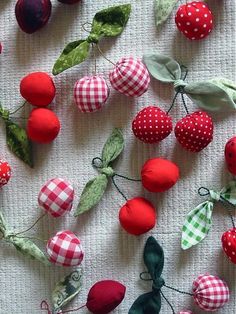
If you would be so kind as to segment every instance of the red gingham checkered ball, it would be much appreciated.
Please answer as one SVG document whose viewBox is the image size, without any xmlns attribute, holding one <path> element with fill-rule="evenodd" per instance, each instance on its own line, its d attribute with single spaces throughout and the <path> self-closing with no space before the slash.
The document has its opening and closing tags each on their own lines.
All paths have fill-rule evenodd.
<svg viewBox="0 0 236 314">
<path fill-rule="evenodd" d="M 193 283 L 193 289 L 194 299 L 197 305 L 202 309 L 206 311 L 211 312 L 216 311 L 224 306 L 229 300 L 230 293 L 227 284 L 218 277 L 209 274 L 199 275 Z"/>
<path fill-rule="evenodd" d="M 47 253 L 51 262 L 61 266 L 76 266 L 80 265 L 83 259 L 84 255 L 82 247 L 78 238 L 75 234 L 68 230 L 65 231 L 57 232 L 55 236 L 48 240 L 46 248 Z"/>
<path fill-rule="evenodd" d="M 0 188 L 7 184 L 11 176 L 11 168 L 10 166 L 6 161 L 0 160 Z"/>
<path fill-rule="evenodd" d="M 150 76 L 148 71 L 145 65 L 139 60 L 135 60 L 135 59 L 131 57 L 129 58 L 122 58 L 116 65 L 114 69 L 110 72 L 109 76 L 110 82 L 113 88 L 121 93 L 131 97 L 138 97 L 147 91 L 150 81 Z"/>
<path fill-rule="evenodd" d="M 70 211 L 72 207 L 74 198 L 74 190 L 71 184 L 63 179 L 59 178 L 55 178 L 46 182 L 41 189 L 38 196 L 38 203 L 40 207 L 50 213 L 54 217 L 59 217 L 64 215 Z"/>
<path fill-rule="evenodd" d="M 94 112 L 102 108 L 109 96 L 109 89 L 105 80 L 102 76 L 85 76 L 76 82 L 74 88 L 74 98 L 79 110 L 84 113 Z"/>
</svg>

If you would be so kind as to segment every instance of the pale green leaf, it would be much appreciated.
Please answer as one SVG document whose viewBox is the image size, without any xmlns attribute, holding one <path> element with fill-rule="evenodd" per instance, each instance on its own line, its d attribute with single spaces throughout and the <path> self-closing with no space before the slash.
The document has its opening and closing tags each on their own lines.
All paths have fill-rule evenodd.
<svg viewBox="0 0 236 314">
<path fill-rule="evenodd" d="M 158 26 L 165 22 L 173 10 L 178 0 L 155 0 L 155 10 L 156 26 Z"/>
<path fill-rule="evenodd" d="M 7 224 L 2 212 L 0 210 L 0 232 L 1 232 L 3 237 L 4 237 L 7 230 Z M 1 235 L 0 233 L 0 237 L 1 239 Z"/>
<path fill-rule="evenodd" d="M 103 167 L 106 167 L 120 155 L 124 148 L 124 138 L 122 133 L 120 129 L 116 128 L 115 128 L 110 136 L 107 140 L 103 148 L 102 155 Z"/>
</svg>

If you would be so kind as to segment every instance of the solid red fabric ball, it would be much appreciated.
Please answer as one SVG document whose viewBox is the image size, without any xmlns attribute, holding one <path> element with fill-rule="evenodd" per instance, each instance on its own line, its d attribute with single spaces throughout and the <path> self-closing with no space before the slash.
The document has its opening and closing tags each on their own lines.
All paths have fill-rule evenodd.
<svg viewBox="0 0 236 314">
<path fill-rule="evenodd" d="M 0 160 L 0 188 L 5 185 L 7 184 L 10 179 L 11 175 L 11 168 L 7 161 Z"/>
<path fill-rule="evenodd" d="M 54 83 L 52 79 L 47 73 L 41 72 L 35 72 L 29 74 L 22 79 L 20 85 L 20 92 L 23 98 L 24 98 L 31 104 L 35 106 L 44 107 L 49 105 L 53 100 L 55 96 L 56 91 Z"/>
<path fill-rule="evenodd" d="M 236 136 L 234 137 L 233 137 L 226 143 L 225 150 L 225 158 L 228 170 L 228 171 L 234 175 L 236 175 Z"/>
<path fill-rule="evenodd" d="M 145 233 L 152 229 L 155 225 L 156 221 L 156 211 L 154 207 L 151 202 L 141 197 L 137 197 L 127 201 L 125 205 L 120 209 L 119 216 L 120 223 L 123 228 L 129 233 L 133 235 L 140 235 Z"/>
<path fill-rule="evenodd" d="M 152 158 L 154 159 L 149 159 L 143 166 L 141 172 L 141 178 L 144 188 L 151 192 L 163 192 L 169 189 L 178 181 L 179 177 L 179 170 L 178 166 L 174 163 L 168 160 L 160 158 Z"/>
<path fill-rule="evenodd" d="M 58 118 L 55 113 L 48 109 L 44 108 L 36 108 L 38 109 L 33 109 L 30 114 L 27 125 L 27 133 L 29 138 L 33 141 L 40 143 L 49 143 L 53 141 L 57 136 L 60 130 L 60 122 Z"/>
<path fill-rule="evenodd" d="M 122 301 L 124 298 L 126 290 L 126 287 L 120 283 L 116 281 L 110 280 L 105 280 L 103 281 L 97 282 L 97 283 L 93 285 L 89 292 L 86 305 L 89 311 L 93 313 L 94 314 L 105 314 L 109 313 L 115 309 Z"/>
</svg>

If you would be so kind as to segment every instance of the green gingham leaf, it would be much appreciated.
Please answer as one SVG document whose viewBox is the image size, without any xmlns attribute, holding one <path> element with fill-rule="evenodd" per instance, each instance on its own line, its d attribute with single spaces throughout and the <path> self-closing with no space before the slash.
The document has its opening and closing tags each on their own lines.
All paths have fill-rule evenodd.
<svg viewBox="0 0 236 314">
<path fill-rule="evenodd" d="M 122 133 L 120 129 L 116 128 L 115 128 L 110 136 L 106 142 L 103 148 L 102 155 L 103 167 L 106 167 L 120 155 L 124 148 L 124 138 Z"/>
<path fill-rule="evenodd" d="M 155 11 L 156 25 L 157 27 L 165 22 L 173 10 L 178 0 L 155 0 Z"/>
<path fill-rule="evenodd" d="M 76 295 L 78 295 L 82 288 L 82 284 L 83 270 L 82 268 L 79 268 L 74 271 L 59 281 L 54 289 L 53 293 L 52 294 L 52 302 L 54 311 L 57 312 L 63 307 L 69 303 Z"/>
<path fill-rule="evenodd" d="M 228 202 L 235 206 L 236 206 L 236 181 L 232 181 L 224 187 L 220 192 L 221 197 L 222 197 Z"/>
<path fill-rule="evenodd" d="M 188 249 L 202 241 L 207 235 L 211 227 L 212 223 L 212 215 L 213 207 L 214 205 L 212 201 L 205 201 L 189 212 L 186 217 L 182 230 L 182 238 L 181 245 L 184 250 Z"/>
<path fill-rule="evenodd" d="M 131 307 L 128 313 L 129 314 L 156 314 L 160 313 L 161 307 L 161 296 L 159 291 L 153 291 L 142 295 L 138 297 Z"/>
</svg>

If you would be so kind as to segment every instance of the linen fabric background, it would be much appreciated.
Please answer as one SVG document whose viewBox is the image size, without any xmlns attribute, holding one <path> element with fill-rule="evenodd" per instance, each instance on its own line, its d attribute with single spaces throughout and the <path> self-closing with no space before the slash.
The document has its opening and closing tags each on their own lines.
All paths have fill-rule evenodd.
<svg viewBox="0 0 236 314">
<path fill-rule="evenodd" d="M 201 185 L 219 189 L 233 177 L 225 170 L 224 159 L 224 145 L 229 138 L 236 134 L 235 112 L 212 113 L 215 124 L 214 141 L 200 153 L 196 154 L 187 152 L 180 147 L 173 134 L 158 145 L 149 145 L 139 142 L 131 132 L 131 122 L 136 113 L 142 108 L 149 105 L 157 105 L 167 110 L 173 97 L 173 89 L 171 85 L 164 85 L 153 80 L 147 93 L 138 99 L 128 98 L 119 94 L 113 89 L 106 105 L 100 112 L 89 114 L 79 113 L 73 99 L 73 87 L 76 80 L 93 73 L 94 69 L 93 53 L 90 58 L 82 64 L 55 77 L 57 92 L 55 101 L 51 107 L 59 116 L 62 126 L 61 133 L 52 145 L 34 145 L 35 167 L 32 171 L 9 152 L 6 145 L 4 125 L 1 121 L 0 154 L 12 165 L 13 175 L 8 185 L 1 190 L 0 203 L 9 225 L 19 231 L 25 229 L 34 222 L 41 212 L 37 205 L 37 198 L 40 188 L 48 179 L 59 176 L 68 180 L 74 185 L 76 192 L 75 207 L 86 182 L 97 173 L 91 166 L 92 158 L 100 155 L 102 146 L 114 127 L 122 127 L 126 143 L 124 152 L 114 167 L 118 173 L 138 178 L 141 166 L 149 158 L 161 156 L 175 161 L 180 166 L 181 178 L 174 188 L 163 194 L 152 194 L 144 191 L 139 183 L 127 182 L 121 179 L 118 183 L 128 197 L 143 196 L 154 202 L 158 213 L 158 224 L 151 232 L 140 237 L 130 236 L 119 227 L 118 212 L 124 200 L 111 185 L 99 205 L 88 213 L 75 218 L 71 215 L 57 219 L 47 216 L 28 234 L 47 239 L 62 229 L 70 229 L 78 234 L 85 250 L 84 269 L 84 282 L 82 292 L 68 308 L 76 307 L 85 303 L 88 291 L 97 280 L 108 279 L 118 280 L 127 286 L 126 300 L 113 312 L 125 314 L 133 302 L 140 294 L 150 291 L 152 283 L 139 281 L 139 273 L 145 270 L 142 257 L 144 245 L 149 235 L 153 234 L 163 247 L 165 252 L 165 265 L 163 275 L 167 284 L 187 291 L 191 290 L 193 280 L 200 274 L 207 272 L 218 275 L 227 281 L 231 290 L 231 301 L 218 314 L 236 313 L 235 296 L 236 268 L 223 254 L 220 241 L 222 233 L 232 226 L 225 209 L 219 204 L 214 208 L 212 230 L 204 242 L 186 252 L 180 250 L 181 229 L 186 213 L 204 199 L 197 195 L 197 190 Z M 48 25 L 38 32 L 32 35 L 25 34 L 19 29 L 14 14 L 15 1 L 0 0 L 0 30 L 3 53 L 0 57 L 1 74 L 0 79 L 1 101 L 2 105 L 12 110 L 18 107 L 22 102 L 19 90 L 20 78 L 33 71 L 51 71 L 53 65 L 66 43 L 87 36 L 80 26 L 86 22 L 91 22 L 94 14 L 107 6 L 132 2 L 132 15 L 122 35 L 117 38 L 101 40 L 100 45 L 106 56 L 114 62 L 125 56 L 142 57 L 143 53 L 154 51 L 174 57 L 189 68 L 188 81 L 198 81 L 218 76 L 235 80 L 235 55 L 236 51 L 235 30 L 235 20 L 236 6 L 234 0 L 208 0 L 215 17 L 215 27 L 213 33 L 203 41 L 191 42 L 178 32 L 174 23 L 174 12 L 168 21 L 157 30 L 155 26 L 153 0 L 101 1 L 84 0 L 78 5 L 67 6 L 53 0 L 52 16 Z M 40 314 L 40 302 L 45 298 L 49 300 L 56 282 L 65 274 L 69 273 L 70 269 L 58 267 L 45 267 L 37 262 L 26 259 L 13 248 L 2 241 L 0 245 L 0 314 Z M 199 314 L 203 313 L 193 305 L 191 297 L 163 289 L 166 296 L 173 305 L 176 311 L 186 308 L 190 308 Z M 103 74 L 107 79 L 112 66 L 97 53 L 97 72 Z M 179 99 L 171 114 L 175 123 L 185 115 L 185 111 Z M 29 109 L 28 105 L 22 112 L 16 114 L 18 123 L 25 124 Z M 170 314 L 170 309 L 163 299 L 161 314 Z M 196 109 L 192 101 L 187 101 L 190 113 Z M 87 313 L 86 309 L 82 309 L 80 313 Z"/>
</svg>

